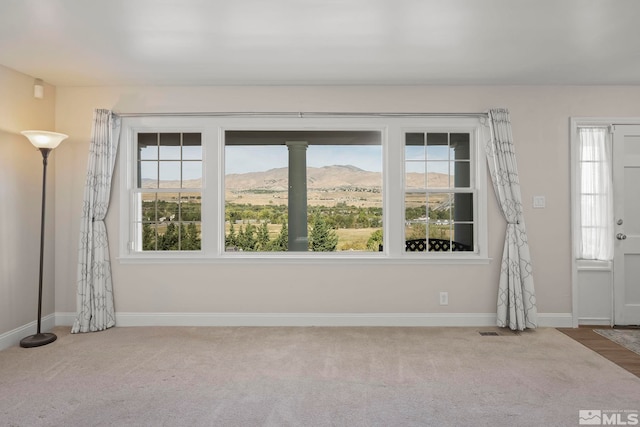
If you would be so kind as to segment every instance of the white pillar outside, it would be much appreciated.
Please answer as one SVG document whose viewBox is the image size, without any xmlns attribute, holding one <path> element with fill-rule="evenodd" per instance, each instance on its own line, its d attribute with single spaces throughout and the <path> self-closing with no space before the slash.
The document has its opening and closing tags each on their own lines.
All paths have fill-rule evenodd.
<svg viewBox="0 0 640 427">
<path fill-rule="evenodd" d="M 307 210 L 307 186 L 306 153 L 309 142 L 303 141 L 286 142 L 289 151 L 288 162 L 288 251 L 308 251 Z"/>
</svg>

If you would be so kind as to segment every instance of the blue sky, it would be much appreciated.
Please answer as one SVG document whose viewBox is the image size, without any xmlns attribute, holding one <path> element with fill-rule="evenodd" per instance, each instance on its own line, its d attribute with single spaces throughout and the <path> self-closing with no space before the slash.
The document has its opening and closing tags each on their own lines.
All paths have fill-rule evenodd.
<svg viewBox="0 0 640 427">
<path fill-rule="evenodd" d="M 310 145 L 307 150 L 307 167 L 319 167 L 333 165 L 352 165 L 367 171 L 382 172 L 382 147 L 378 145 L 364 146 L 332 146 Z M 265 171 L 288 166 L 288 150 L 286 146 L 226 146 L 225 151 L 225 174 Z"/>
</svg>

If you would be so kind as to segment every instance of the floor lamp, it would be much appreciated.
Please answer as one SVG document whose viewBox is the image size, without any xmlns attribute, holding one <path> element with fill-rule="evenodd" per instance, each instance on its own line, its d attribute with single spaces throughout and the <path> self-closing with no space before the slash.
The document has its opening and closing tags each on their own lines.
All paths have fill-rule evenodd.
<svg viewBox="0 0 640 427">
<path fill-rule="evenodd" d="M 50 343 L 56 340 L 57 336 L 52 333 L 41 333 L 41 320 L 42 300 L 43 278 L 43 262 L 45 223 L 46 180 L 46 176 L 48 159 L 50 152 L 60 144 L 68 136 L 63 134 L 53 132 L 29 130 L 21 132 L 34 146 L 40 150 L 43 158 L 43 175 L 42 194 L 41 217 L 40 246 L 40 253 L 38 301 L 37 334 L 23 338 L 20 342 L 20 346 L 28 348 L 42 346 Z"/>
</svg>

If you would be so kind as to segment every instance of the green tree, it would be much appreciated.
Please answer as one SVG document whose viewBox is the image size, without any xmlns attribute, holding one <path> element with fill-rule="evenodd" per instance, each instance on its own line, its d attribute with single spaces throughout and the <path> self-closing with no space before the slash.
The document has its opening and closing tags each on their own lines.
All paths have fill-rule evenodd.
<svg viewBox="0 0 640 427">
<path fill-rule="evenodd" d="M 189 223 L 187 226 L 182 238 L 182 250 L 201 250 L 201 239 L 197 227 L 195 223 Z"/>
<path fill-rule="evenodd" d="M 405 236 L 407 240 L 418 239 L 422 239 L 427 238 L 427 228 L 425 223 L 415 223 L 410 226 L 405 232 Z"/>
<path fill-rule="evenodd" d="M 271 244 L 271 251 L 288 251 L 288 228 L 286 220 L 282 225 L 280 232 L 276 238 Z"/>
<path fill-rule="evenodd" d="M 225 247 L 232 247 L 237 246 L 237 236 L 235 231 L 234 224 L 235 223 L 231 222 L 229 232 L 225 237 Z"/>
<path fill-rule="evenodd" d="M 178 231 L 174 223 L 169 223 L 165 232 L 162 236 L 159 236 L 158 243 L 158 250 L 179 250 L 179 240 Z"/>
<path fill-rule="evenodd" d="M 373 232 L 370 236 L 367 242 L 367 249 L 371 251 L 379 251 L 383 244 L 383 233 L 382 229 Z"/>
<path fill-rule="evenodd" d="M 256 228 L 251 224 L 247 224 L 243 231 L 242 225 L 238 233 L 237 242 L 239 248 L 245 251 L 255 251 L 257 242 L 255 234 Z"/>
<path fill-rule="evenodd" d="M 268 227 L 266 222 L 263 222 L 261 226 L 258 228 L 257 232 L 256 241 L 257 239 L 256 246 L 256 250 L 261 251 L 269 251 L 269 245 L 270 241 Z"/>
<path fill-rule="evenodd" d="M 153 229 L 149 223 L 143 223 L 142 238 L 143 250 L 147 251 L 152 250 L 156 250 L 156 241 L 155 226 Z"/>
<path fill-rule="evenodd" d="M 324 252 L 335 251 L 338 243 L 338 237 L 334 230 L 330 229 L 327 225 L 322 215 L 316 214 L 313 219 L 311 232 L 309 238 L 309 244 L 312 251 Z"/>
</svg>

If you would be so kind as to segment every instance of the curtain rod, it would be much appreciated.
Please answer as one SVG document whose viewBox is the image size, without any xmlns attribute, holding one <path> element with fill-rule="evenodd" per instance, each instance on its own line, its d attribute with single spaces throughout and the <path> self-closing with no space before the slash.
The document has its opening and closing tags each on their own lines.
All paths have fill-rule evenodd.
<svg viewBox="0 0 640 427">
<path fill-rule="evenodd" d="M 488 113 L 422 113 L 376 113 L 354 112 L 178 112 L 176 113 L 114 113 L 121 117 L 299 117 L 297 118 L 330 117 L 488 117 Z"/>
</svg>

